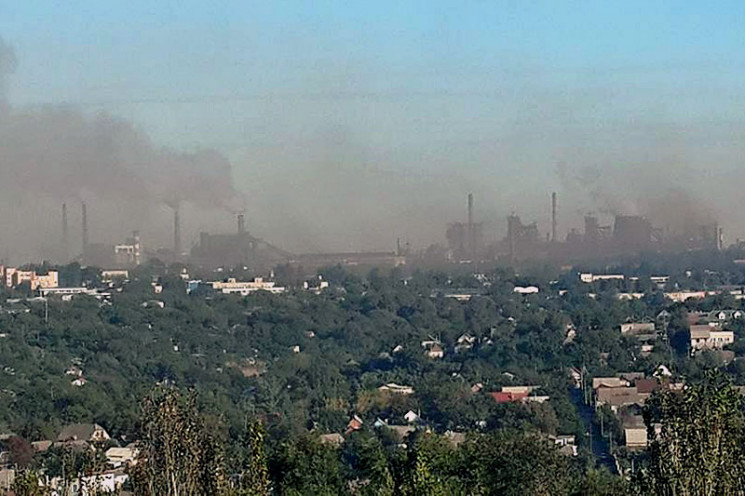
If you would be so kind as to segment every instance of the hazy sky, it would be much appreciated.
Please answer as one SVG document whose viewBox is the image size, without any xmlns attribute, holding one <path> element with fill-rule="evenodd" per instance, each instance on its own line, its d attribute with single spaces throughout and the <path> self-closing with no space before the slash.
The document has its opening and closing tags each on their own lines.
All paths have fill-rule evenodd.
<svg viewBox="0 0 745 496">
<path fill-rule="evenodd" d="M 32 111 L 46 104 L 70 103 L 92 117 L 102 111 L 131 122 L 156 145 L 191 152 L 213 147 L 231 159 L 236 188 L 246 193 L 247 223 L 252 232 L 297 252 L 330 249 L 392 248 L 399 236 L 419 246 L 444 239 L 444 223 L 465 217 L 465 195 L 472 190 L 489 240 L 504 236 L 504 216 L 514 211 L 548 231 L 549 192 L 559 191 L 562 233 L 580 225 L 581 215 L 590 211 L 652 214 L 649 198 L 668 195 L 690 203 L 680 209 L 719 217 L 730 241 L 745 234 L 741 189 L 745 181 L 743 150 L 745 91 L 745 2 L 553 1 L 292 2 L 284 1 L 79 1 L 71 2 L 5 2 L 0 7 L 0 34 L 14 49 L 19 65 L 7 82 L 8 101 L 14 109 Z M 187 238 L 194 240 L 199 229 L 232 229 L 231 215 L 215 212 L 187 217 Z M 161 210 L 140 227 L 158 244 L 169 244 L 168 210 Z"/>
</svg>

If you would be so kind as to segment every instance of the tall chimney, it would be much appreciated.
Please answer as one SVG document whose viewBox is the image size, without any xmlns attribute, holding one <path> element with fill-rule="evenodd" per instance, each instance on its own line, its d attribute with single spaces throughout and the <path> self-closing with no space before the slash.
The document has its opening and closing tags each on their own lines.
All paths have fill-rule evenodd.
<svg viewBox="0 0 745 496">
<path fill-rule="evenodd" d="M 182 251 L 181 240 L 180 212 L 178 205 L 174 209 L 174 252 L 177 257 L 181 255 Z"/>
<path fill-rule="evenodd" d="M 468 215 L 467 238 L 467 248 L 470 255 L 472 255 L 474 251 L 474 246 L 475 242 L 474 238 L 473 217 L 473 194 L 469 192 L 468 197 Z"/>
<path fill-rule="evenodd" d="M 243 213 L 239 213 L 237 217 L 238 229 L 238 233 L 240 234 L 244 234 L 245 232 L 245 217 Z"/>
<path fill-rule="evenodd" d="M 68 222 L 67 206 L 63 202 L 62 209 L 62 235 L 63 251 L 64 263 L 68 262 L 69 252 Z"/>
<path fill-rule="evenodd" d="M 88 222 L 87 213 L 87 207 L 85 202 L 82 202 L 82 254 L 84 258 L 89 244 Z"/>
<path fill-rule="evenodd" d="M 557 239 L 557 193 L 553 191 L 552 196 L 552 222 L 551 241 L 556 243 Z"/>
</svg>

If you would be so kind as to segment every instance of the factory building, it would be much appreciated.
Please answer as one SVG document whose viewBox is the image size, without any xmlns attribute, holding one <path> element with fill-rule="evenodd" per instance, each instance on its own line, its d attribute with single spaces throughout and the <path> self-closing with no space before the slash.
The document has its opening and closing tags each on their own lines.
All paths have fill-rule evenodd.
<svg viewBox="0 0 745 496">
<path fill-rule="evenodd" d="M 36 271 L 26 271 L 11 267 L 0 265 L 0 278 L 6 288 L 14 288 L 24 283 L 29 283 L 31 291 L 35 291 L 38 289 L 57 288 L 59 285 L 59 272 L 50 270 L 45 274 L 37 274 Z"/>
</svg>

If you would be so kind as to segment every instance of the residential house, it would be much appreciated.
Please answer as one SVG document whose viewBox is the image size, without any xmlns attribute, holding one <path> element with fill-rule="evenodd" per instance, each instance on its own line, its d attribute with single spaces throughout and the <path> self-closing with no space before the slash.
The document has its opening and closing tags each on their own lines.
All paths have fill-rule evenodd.
<svg viewBox="0 0 745 496">
<path fill-rule="evenodd" d="M 639 395 L 637 388 L 634 385 L 629 387 L 601 387 L 597 389 L 595 393 L 596 407 L 600 407 L 604 405 L 608 405 L 612 411 L 616 412 L 621 407 L 633 405 L 643 405 L 646 398 Z"/>
<path fill-rule="evenodd" d="M 495 402 L 499 404 L 506 403 L 512 403 L 521 402 L 527 398 L 528 394 L 524 392 L 520 393 L 507 392 L 501 391 L 503 392 L 495 392 L 489 393 L 495 401 Z"/>
<path fill-rule="evenodd" d="M 361 430 L 364 424 L 363 420 L 357 415 L 354 415 L 349 421 L 346 433 L 349 434 L 352 432 Z"/>
<path fill-rule="evenodd" d="M 655 323 L 629 322 L 631 323 L 625 323 L 620 325 L 620 330 L 622 335 L 633 335 L 655 333 Z"/>
<path fill-rule="evenodd" d="M 629 381 L 620 377 L 597 377 L 593 378 L 592 385 L 593 390 L 596 390 L 601 387 L 610 388 L 615 388 L 624 387 L 629 385 Z"/>
<path fill-rule="evenodd" d="M 443 358 L 444 356 L 444 351 L 441 345 L 437 344 L 433 344 L 426 352 L 426 354 L 429 358 L 434 359 Z"/>
<path fill-rule="evenodd" d="M 559 451 L 563 454 L 567 456 L 578 456 L 578 448 L 576 444 L 576 439 L 574 435 L 559 435 L 557 436 L 549 436 L 549 440 L 550 439 L 554 441 L 555 445 L 559 446 Z"/>
<path fill-rule="evenodd" d="M 389 383 L 379 387 L 378 390 L 383 392 L 387 392 L 404 395 L 409 395 L 414 393 L 414 388 L 410 386 L 404 386 L 393 383 Z"/>
<path fill-rule="evenodd" d="M 72 381 L 71 380 L 71 385 L 75 386 L 76 387 L 83 387 L 88 382 L 85 378 L 81 376 L 82 377 L 78 377 Z"/>
<path fill-rule="evenodd" d="M 328 434 L 324 434 L 319 436 L 319 440 L 322 444 L 330 446 L 337 448 L 341 447 L 345 442 L 345 438 L 341 434 L 337 433 L 332 433 Z"/>
<path fill-rule="evenodd" d="M 646 426 L 634 426 L 630 427 L 624 427 L 625 446 L 630 449 L 643 449 L 647 447 L 648 443 Z"/>
<path fill-rule="evenodd" d="M 410 410 L 404 415 L 404 419 L 405 419 L 407 423 L 412 424 L 420 422 L 420 416 L 416 413 L 411 410 Z"/>
<path fill-rule="evenodd" d="M 125 447 L 113 447 L 108 449 L 105 454 L 108 463 L 111 467 L 116 468 L 123 466 L 127 466 L 135 464 L 139 453 L 139 449 L 133 443 Z"/>
<path fill-rule="evenodd" d="M 476 343 L 476 338 L 469 335 L 469 334 L 465 333 L 458 338 L 456 342 L 455 351 L 457 353 L 469 350 L 473 348 L 475 341 Z"/>
<path fill-rule="evenodd" d="M 57 443 L 66 443 L 72 441 L 83 441 L 88 443 L 103 442 L 110 440 L 110 437 L 103 427 L 97 424 L 72 424 L 63 428 L 56 440 Z"/>
<path fill-rule="evenodd" d="M 692 325 L 690 328 L 690 348 L 692 354 L 698 351 L 706 349 L 717 350 L 721 350 L 726 346 L 734 342 L 734 332 L 730 330 L 725 330 L 707 325 Z"/>
</svg>

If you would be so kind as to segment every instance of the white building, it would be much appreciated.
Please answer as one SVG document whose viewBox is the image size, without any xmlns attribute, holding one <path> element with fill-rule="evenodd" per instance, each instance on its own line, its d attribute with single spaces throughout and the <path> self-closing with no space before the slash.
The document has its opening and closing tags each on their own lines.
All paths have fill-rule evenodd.
<svg viewBox="0 0 745 496">
<path fill-rule="evenodd" d="M 260 276 L 251 281 L 245 282 L 238 281 L 234 278 L 230 278 L 226 281 L 214 282 L 209 283 L 215 291 L 218 291 L 224 294 L 239 294 L 244 296 L 257 291 L 266 291 L 275 294 L 284 293 L 287 288 L 276 286 L 274 281 L 265 281 Z"/>
<path fill-rule="evenodd" d="M 706 349 L 719 350 L 734 342 L 734 332 L 729 330 L 724 330 L 706 325 L 692 325 L 690 328 L 690 348 L 692 353 Z"/>
</svg>

